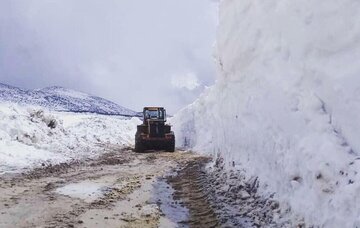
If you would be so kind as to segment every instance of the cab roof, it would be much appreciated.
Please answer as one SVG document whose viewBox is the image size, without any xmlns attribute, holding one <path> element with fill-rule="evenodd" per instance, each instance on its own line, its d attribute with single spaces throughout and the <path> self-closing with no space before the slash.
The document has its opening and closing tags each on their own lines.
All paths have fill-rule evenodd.
<svg viewBox="0 0 360 228">
<path fill-rule="evenodd" d="M 145 110 L 155 111 L 160 109 L 164 109 L 164 107 L 144 107 L 144 111 Z"/>
</svg>

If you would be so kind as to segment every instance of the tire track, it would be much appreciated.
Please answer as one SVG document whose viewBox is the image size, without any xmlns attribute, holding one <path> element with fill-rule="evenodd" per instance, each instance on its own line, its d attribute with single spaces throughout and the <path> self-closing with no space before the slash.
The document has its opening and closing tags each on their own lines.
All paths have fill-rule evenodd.
<svg viewBox="0 0 360 228">
<path fill-rule="evenodd" d="M 218 219 L 215 212 L 211 206 L 207 192 L 204 188 L 206 180 L 205 172 L 203 171 L 205 166 L 210 160 L 206 158 L 199 158 L 194 160 L 187 163 L 183 169 L 179 170 L 176 176 L 168 176 L 168 183 L 172 186 L 175 191 L 172 197 L 176 200 L 179 200 L 188 208 L 190 216 L 189 215 L 188 221 L 184 221 L 183 225 L 186 227 L 205 227 L 209 228 L 214 227 L 220 227 Z"/>
</svg>

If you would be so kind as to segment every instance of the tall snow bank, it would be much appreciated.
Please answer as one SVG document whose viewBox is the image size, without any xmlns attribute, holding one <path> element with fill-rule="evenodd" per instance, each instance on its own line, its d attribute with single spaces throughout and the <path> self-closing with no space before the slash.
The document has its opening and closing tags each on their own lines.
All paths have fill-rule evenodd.
<svg viewBox="0 0 360 228">
<path fill-rule="evenodd" d="M 0 174 L 6 172 L 18 172 L 22 169 L 40 165 L 43 163 L 58 163 L 73 159 L 81 159 L 96 156 L 104 150 L 100 147 L 109 144 L 117 144 L 124 147 L 132 145 L 136 129 L 136 125 L 141 121 L 137 118 L 128 119 L 123 117 L 109 116 L 105 116 L 93 114 L 82 114 L 51 112 L 35 107 L 24 107 L 8 103 L 0 103 Z"/>
<path fill-rule="evenodd" d="M 222 0 L 220 6 L 220 22 L 217 40 L 217 59 L 219 75 L 216 85 L 209 89 L 194 103 L 177 114 L 172 120 L 177 136 L 178 146 L 186 146 L 203 153 L 223 156 L 230 169 L 234 166 L 245 170 L 247 177 L 258 176 L 261 183 L 260 191 L 266 196 L 274 191 L 284 211 L 290 208 L 294 225 L 304 219 L 305 223 L 330 227 L 360 227 L 360 156 L 360 81 L 360 65 L 357 61 L 360 57 L 360 2 L 355 0 L 302 1 L 272 0 Z"/>
</svg>

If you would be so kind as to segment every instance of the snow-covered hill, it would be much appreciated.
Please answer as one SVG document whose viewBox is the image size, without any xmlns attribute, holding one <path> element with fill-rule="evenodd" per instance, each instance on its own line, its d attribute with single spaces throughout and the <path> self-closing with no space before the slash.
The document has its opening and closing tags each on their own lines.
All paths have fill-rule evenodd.
<svg viewBox="0 0 360 228">
<path fill-rule="evenodd" d="M 281 209 L 292 221 L 291 227 L 306 223 L 306 227 L 360 227 L 360 98 L 360 66 L 357 61 L 360 57 L 360 2 L 355 0 L 302 1 L 274 0 L 261 1 L 257 0 L 222 0 L 220 8 L 220 22 L 217 41 L 217 51 L 219 75 L 216 85 L 208 90 L 194 103 L 177 114 L 172 121 L 174 123 L 179 145 L 190 147 L 200 152 L 221 156 L 225 159 L 228 169 L 241 169 L 248 178 L 258 176 L 260 183 L 259 191 L 266 197 L 275 192 L 275 198 L 280 201 Z"/>
<path fill-rule="evenodd" d="M 0 102 L 11 102 L 23 105 L 35 105 L 47 108 L 48 109 L 58 111 L 73 112 L 84 113 L 82 112 L 95 113 L 107 115 L 136 116 L 139 114 L 136 112 L 118 105 L 112 102 L 99 97 L 93 96 L 80 92 L 60 87 L 50 87 L 38 90 L 26 90 L 0 83 Z"/>
</svg>

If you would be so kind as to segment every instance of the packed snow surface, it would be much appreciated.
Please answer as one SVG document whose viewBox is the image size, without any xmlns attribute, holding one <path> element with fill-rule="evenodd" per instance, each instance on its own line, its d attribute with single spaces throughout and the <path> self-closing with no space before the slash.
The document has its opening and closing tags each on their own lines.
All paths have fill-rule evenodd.
<svg viewBox="0 0 360 228">
<path fill-rule="evenodd" d="M 280 201 L 283 211 L 288 211 L 287 215 L 295 225 L 302 223 L 327 227 L 360 227 L 360 221 L 360 139 L 360 66 L 357 61 L 360 57 L 360 2 L 355 0 L 302 1 L 274 0 L 223 0 L 220 4 L 220 21 L 217 40 L 216 55 L 219 72 L 217 83 L 206 91 L 196 102 L 184 109 L 173 118 L 179 146 L 186 146 L 205 153 L 223 156 L 228 165 L 228 169 L 241 167 L 248 177 L 258 176 L 261 184 L 260 190 L 264 196 L 276 192 L 275 197 Z"/>
<path fill-rule="evenodd" d="M 86 202 L 90 203 L 99 198 L 103 196 L 103 193 L 107 190 L 107 186 L 105 184 L 101 183 L 96 183 L 93 181 L 87 180 L 89 181 L 83 181 L 79 183 L 74 183 L 64 186 L 60 188 L 56 189 L 56 193 L 73 197 L 82 199 Z"/>
<path fill-rule="evenodd" d="M 75 159 L 82 159 L 99 155 L 104 150 L 100 147 L 109 144 L 117 144 L 124 147 L 133 145 L 136 127 L 141 121 L 136 117 L 128 118 L 117 116 L 108 116 L 93 114 L 86 114 L 68 113 L 49 111 L 43 108 L 27 106 L 21 106 L 11 103 L 0 103 L 0 174 L 6 172 L 18 172 L 22 169 L 44 165 L 63 162 Z"/>
<path fill-rule="evenodd" d="M 0 102 L 11 102 L 26 105 L 34 105 L 57 111 L 86 113 L 95 113 L 107 115 L 137 116 L 138 116 L 138 113 L 123 107 L 105 99 L 73 90 L 55 86 L 37 90 L 26 90 L 0 83 Z"/>
</svg>

